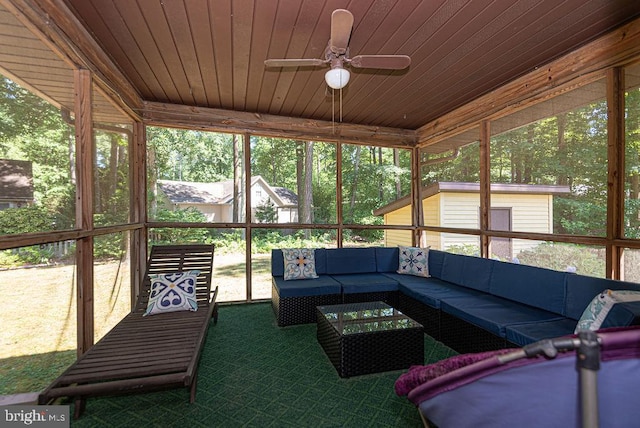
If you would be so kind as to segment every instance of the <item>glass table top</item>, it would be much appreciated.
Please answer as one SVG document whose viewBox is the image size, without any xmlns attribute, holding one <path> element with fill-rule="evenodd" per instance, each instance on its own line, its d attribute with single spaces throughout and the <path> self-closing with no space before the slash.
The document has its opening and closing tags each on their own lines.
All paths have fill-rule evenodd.
<svg viewBox="0 0 640 428">
<path fill-rule="evenodd" d="M 422 327 L 421 325 L 394 308 L 383 302 L 366 302 L 362 303 L 354 303 L 334 305 L 319 306 L 318 310 L 331 325 L 342 335 L 398 330 Z"/>
</svg>

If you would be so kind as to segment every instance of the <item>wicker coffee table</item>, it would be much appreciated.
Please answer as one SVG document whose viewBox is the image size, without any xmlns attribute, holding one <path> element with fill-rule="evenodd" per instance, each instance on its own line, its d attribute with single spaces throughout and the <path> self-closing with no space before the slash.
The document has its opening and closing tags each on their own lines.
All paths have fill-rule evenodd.
<svg viewBox="0 0 640 428">
<path fill-rule="evenodd" d="M 368 302 L 321 306 L 317 306 L 317 339 L 341 377 L 346 377 L 408 368 L 412 365 L 424 364 L 424 339 L 423 328 L 420 324 L 383 302 Z"/>
</svg>

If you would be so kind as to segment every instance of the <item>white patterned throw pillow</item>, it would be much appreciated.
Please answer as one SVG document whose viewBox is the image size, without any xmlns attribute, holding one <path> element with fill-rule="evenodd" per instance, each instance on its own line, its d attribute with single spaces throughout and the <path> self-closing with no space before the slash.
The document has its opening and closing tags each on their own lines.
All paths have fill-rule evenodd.
<svg viewBox="0 0 640 428">
<path fill-rule="evenodd" d="M 166 274 L 153 274 L 149 275 L 151 282 L 150 295 L 147 308 L 143 316 L 178 311 L 197 311 L 196 290 L 197 275 L 201 272 L 195 269 L 190 271 L 170 273 Z"/>
<path fill-rule="evenodd" d="M 588 330 L 595 331 L 600 329 L 612 307 L 617 303 L 626 302 L 640 301 L 640 292 L 632 290 L 613 290 L 607 289 L 595 296 L 584 311 L 578 323 L 574 332 L 576 334 L 582 330 Z"/>
<path fill-rule="evenodd" d="M 311 279 L 318 278 L 315 265 L 315 249 L 296 248 L 298 249 L 282 249 L 284 264 L 284 280 Z"/>
<path fill-rule="evenodd" d="M 430 277 L 428 269 L 428 261 L 429 249 L 427 248 L 410 247 L 404 246 L 399 246 L 399 267 L 397 273 L 425 277 Z"/>
</svg>

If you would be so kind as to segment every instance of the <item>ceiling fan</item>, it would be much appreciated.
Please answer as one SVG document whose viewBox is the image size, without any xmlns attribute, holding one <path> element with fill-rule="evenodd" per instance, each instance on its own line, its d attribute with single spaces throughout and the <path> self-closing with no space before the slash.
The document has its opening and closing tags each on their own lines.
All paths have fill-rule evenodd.
<svg viewBox="0 0 640 428">
<path fill-rule="evenodd" d="M 348 45 L 352 30 L 354 18 L 349 10 L 341 9 L 333 10 L 331 21 L 331 28 L 330 39 L 327 46 L 324 59 L 317 58 L 313 59 L 265 59 L 265 67 L 294 67 L 317 66 L 330 66 L 330 70 L 325 74 L 325 79 L 328 86 L 334 89 L 343 89 L 349 81 L 350 75 L 349 71 L 345 69 L 345 65 L 357 68 L 399 70 L 404 69 L 410 65 L 411 61 L 410 57 L 405 55 L 360 55 L 350 58 Z"/>
</svg>

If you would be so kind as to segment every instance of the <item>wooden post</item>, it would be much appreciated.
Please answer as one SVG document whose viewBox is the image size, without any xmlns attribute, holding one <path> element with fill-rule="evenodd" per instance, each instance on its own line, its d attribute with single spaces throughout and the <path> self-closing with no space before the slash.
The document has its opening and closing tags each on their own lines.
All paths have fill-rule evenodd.
<svg viewBox="0 0 640 428">
<path fill-rule="evenodd" d="M 91 73 L 87 70 L 74 70 L 75 100 L 76 170 L 77 181 L 76 188 L 76 227 L 83 231 L 93 231 L 94 162 L 94 136 L 92 122 L 92 82 Z M 93 265 L 93 236 L 87 236 L 77 240 L 76 256 L 77 272 L 77 355 L 81 357 L 93 344 L 94 336 Z"/>
<path fill-rule="evenodd" d="M 491 137 L 490 122 L 486 120 L 480 123 L 480 191 L 479 195 L 480 199 L 480 249 L 481 257 L 490 258 L 491 242 L 490 238 L 487 232 L 491 227 L 490 220 L 491 192 L 490 185 L 490 141 Z"/>
<path fill-rule="evenodd" d="M 245 223 L 246 261 L 245 267 L 246 275 L 246 300 L 250 302 L 252 299 L 252 291 L 251 287 L 252 281 L 251 257 L 252 251 L 252 230 L 251 226 L 252 220 L 251 182 L 251 164 L 250 133 L 243 133 L 243 141 L 245 181 L 245 214 L 244 225 Z"/>
<path fill-rule="evenodd" d="M 608 147 L 607 217 L 606 276 L 615 279 L 622 279 L 624 274 L 621 270 L 620 262 L 623 249 L 612 242 L 623 237 L 624 233 L 624 181 L 625 159 L 625 125 L 624 68 L 615 66 L 607 71 L 607 100 L 608 118 L 607 125 Z"/>
<path fill-rule="evenodd" d="M 343 203 L 342 183 L 343 185 L 342 176 L 342 143 L 338 142 L 336 145 L 336 197 L 337 235 L 336 239 L 338 248 L 342 248 L 343 232 L 343 208 L 342 201 Z"/>
<path fill-rule="evenodd" d="M 130 176 L 130 206 L 132 207 L 131 218 L 131 222 L 142 224 L 142 228 L 134 229 L 130 238 L 131 244 L 130 262 L 131 266 L 131 307 L 133 309 L 141 288 L 146 267 L 147 251 L 147 232 L 146 225 L 147 215 L 146 180 L 147 176 L 146 157 L 146 130 L 145 125 L 141 122 L 137 121 L 133 123 L 133 140 L 130 144 L 131 153 L 129 166 Z"/>
<path fill-rule="evenodd" d="M 419 228 L 424 225 L 422 205 L 421 194 L 421 177 L 420 170 L 421 166 L 420 157 L 420 149 L 416 147 L 411 150 L 411 189 L 412 211 L 412 245 L 419 246 L 421 241 L 420 238 L 421 231 Z"/>
</svg>

